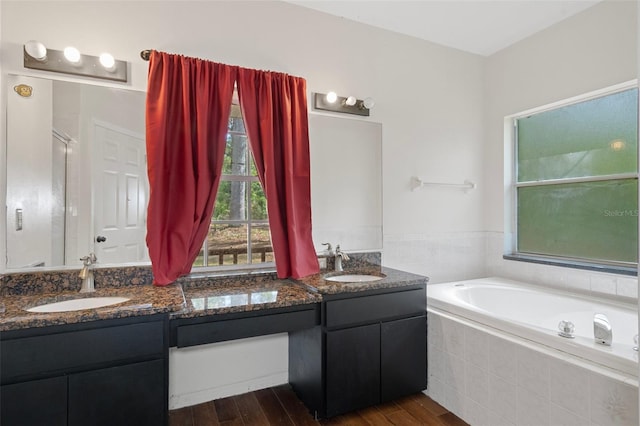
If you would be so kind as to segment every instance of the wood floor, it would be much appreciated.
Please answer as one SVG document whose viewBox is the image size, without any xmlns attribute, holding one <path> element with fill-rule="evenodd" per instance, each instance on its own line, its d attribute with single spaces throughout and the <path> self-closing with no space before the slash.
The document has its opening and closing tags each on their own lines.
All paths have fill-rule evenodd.
<svg viewBox="0 0 640 426">
<path fill-rule="evenodd" d="M 287 384 L 275 387 L 261 390 L 180 409 L 169 412 L 169 426 L 205 426 L 228 425 L 248 426 L 273 425 L 373 425 L 395 425 L 408 426 L 417 425 L 440 426 L 466 426 L 466 423 L 426 396 L 420 393 L 389 403 L 373 407 L 327 420 L 316 421 Z"/>
</svg>

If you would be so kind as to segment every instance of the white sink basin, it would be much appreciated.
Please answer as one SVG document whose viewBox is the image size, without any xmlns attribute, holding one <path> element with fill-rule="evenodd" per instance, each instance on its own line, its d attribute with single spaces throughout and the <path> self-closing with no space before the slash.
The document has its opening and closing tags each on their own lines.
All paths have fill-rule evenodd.
<svg viewBox="0 0 640 426">
<path fill-rule="evenodd" d="M 75 311 L 99 308 L 121 303 L 129 300 L 129 298 L 123 297 L 88 297 L 84 298 L 80 298 L 45 304 L 37 306 L 27 309 L 28 312 L 41 313 L 49 313 Z"/>
<path fill-rule="evenodd" d="M 376 281 L 381 280 L 385 277 L 380 276 L 364 274 L 345 274 L 343 275 L 338 275 L 326 277 L 325 276 L 325 280 L 329 281 L 347 283 L 373 282 Z"/>
</svg>

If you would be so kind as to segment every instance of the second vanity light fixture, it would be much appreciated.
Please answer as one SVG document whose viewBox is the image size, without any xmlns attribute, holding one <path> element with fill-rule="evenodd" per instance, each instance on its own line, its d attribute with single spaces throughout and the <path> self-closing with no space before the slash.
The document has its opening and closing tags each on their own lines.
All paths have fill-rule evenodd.
<svg viewBox="0 0 640 426">
<path fill-rule="evenodd" d="M 343 97 L 339 96 L 334 92 L 330 92 L 326 94 L 314 93 L 314 109 L 321 110 L 365 116 L 370 116 L 370 110 L 374 105 L 374 101 L 372 98 L 368 97 L 363 100 L 358 99 L 353 96 Z"/>
<path fill-rule="evenodd" d="M 34 40 L 30 40 L 24 46 L 23 56 L 24 58 L 24 67 L 26 68 L 84 76 L 122 82 L 127 82 L 127 64 L 125 61 L 117 60 L 110 54 L 104 53 L 99 56 L 94 56 L 82 54 L 75 47 L 66 47 L 63 51 L 50 49 L 46 48 L 44 44 Z"/>
</svg>

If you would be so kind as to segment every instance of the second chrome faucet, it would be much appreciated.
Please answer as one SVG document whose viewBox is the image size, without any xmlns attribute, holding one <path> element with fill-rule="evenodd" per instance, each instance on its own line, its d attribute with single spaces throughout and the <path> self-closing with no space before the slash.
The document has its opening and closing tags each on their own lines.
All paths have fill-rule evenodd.
<svg viewBox="0 0 640 426">
<path fill-rule="evenodd" d="M 341 249 L 339 243 L 336 247 L 335 254 L 335 263 L 334 270 L 337 271 L 343 271 L 342 261 L 348 261 L 349 259 L 348 255 L 344 252 Z"/>
<path fill-rule="evenodd" d="M 349 257 L 346 253 L 342 251 L 339 244 L 336 245 L 335 253 L 333 250 L 333 246 L 329 243 L 323 243 L 322 245 L 326 246 L 325 255 L 329 257 L 335 257 L 334 270 L 341 272 L 343 271 L 342 261 L 348 261 Z"/>
</svg>

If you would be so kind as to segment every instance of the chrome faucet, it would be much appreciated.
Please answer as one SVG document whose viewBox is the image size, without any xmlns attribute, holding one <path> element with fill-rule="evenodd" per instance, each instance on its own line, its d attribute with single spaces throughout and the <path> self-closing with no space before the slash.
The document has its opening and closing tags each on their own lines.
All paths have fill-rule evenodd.
<svg viewBox="0 0 640 426">
<path fill-rule="evenodd" d="M 93 252 L 88 255 L 79 259 L 83 262 L 83 267 L 79 275 L 82 280 L 82 286 L 80 292 L 81 293 L 95 292 L 93 271 L 91 268 L 93 264 L 97 261 L 97 257 Z"/>
<path fill-rule="evenodd" d="M 606 315 L 602 314 L 596 313 L 593 320 L 594 330 L 594 338 L 596 343 L 601 344 L 607 346 L 611 346 L 612 340 L 612 328 L 608 319 Z"/>
<path fill-rule="evenodd" d="M 343 271 L 342 260 L 346 261 L 350 259 L 349 258 L 347 254 L 341 250 L 339 243 L 336 247 L 335 252 L 335 263 L 334 270 L 337 271 Z"/>
</svg>

